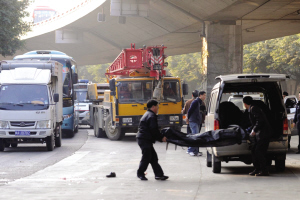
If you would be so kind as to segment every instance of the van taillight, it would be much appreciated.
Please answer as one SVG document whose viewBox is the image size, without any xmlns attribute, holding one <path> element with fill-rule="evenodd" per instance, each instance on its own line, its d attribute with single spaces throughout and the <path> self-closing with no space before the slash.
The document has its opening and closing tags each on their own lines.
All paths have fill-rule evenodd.
<svg viewBox="0 0 300 200">
<path fill-rule="evenodd" d="M 214 122 L 214 130 L 218 130 L 219 128 L 219 121 L 215 119 Z"/>
<path fill-rule="evenodd" d="M 287 135 L 288 133 L 288 121 L 286 117 L 283 121 L 283 134 Z"/>
</svg>

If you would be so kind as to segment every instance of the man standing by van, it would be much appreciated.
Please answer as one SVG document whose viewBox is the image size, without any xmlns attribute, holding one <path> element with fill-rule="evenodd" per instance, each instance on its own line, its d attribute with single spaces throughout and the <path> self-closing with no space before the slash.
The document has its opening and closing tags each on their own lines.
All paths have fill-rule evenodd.
<svg viewBox="0 0 300 200">
<path fill-rule="evenodd" d="M 296 105 L 296 110 L 293 121 L 294 122 L 293 126 L 294 124 L 294 128 L 297 124 L 297 132 L 299 137 L 298 150 L 296 153 L 296 154 L 300 154 L 300 91 L 299 93 L 299 100 L 297 104 Z"/>
<path fill-rule="evenodd" d="M 182 114 L 186 115 L 187 114 L 192 102 L 197 98 L 199 93 L 198 90 L 194 90 L 192 93 L 192 99 L 191 99 L 187 101 L 186 101 L 185 105 L 182 111 Z M 190 125 L 189 127 L 189 122 L 188 118 L 186 118 L 187 130 L 187 134 L 190 134 L 191 132 Z"/>
<path fill-rule="evenodd" d="M 201 128 L 202 124 L 202 114 L 200 111 L 200 106 L 201 106 L 203 102 L 202 99 L 206 97 L 206 92 L 204 91 L 200 91 L 199 93 L 199 97 L 196 98 L 192 103 L 188 111 L 188 116 L 189 124 L 193 135 L 194 134 L 200 133 Z M 188 150 L 189 155 L 194 156 L 202 156 L 202 153 L 200 152 L 198 147 L 189 147 Z M 204 94 L 205 96 L 205 97 L 203 96 Z"/>
<path fill-rule="evenodd" d="M 250 121 L 252 125 L 250 128 L 252 130 L 250 134 L 250 137 L 254 137 L 254 143 L 251 150 L 253 162 L 255 168 L 253 172 L 249 173 L 249 175 L 254 176 L 269 176 L 269 173 L 266 164 L 266 155 L 269 144 L 270 139 L 270 135 L 269 130 L 271 130 L 269 123 L 265 115 L 259 107 L 257 106 L 252 105 L 252 101 L 253 101 L 252 97 L 248 96 L 247 96 L 243 98 L 243 102 L 245 107 L 249 112 L 249 115 Z"/>
</svg>

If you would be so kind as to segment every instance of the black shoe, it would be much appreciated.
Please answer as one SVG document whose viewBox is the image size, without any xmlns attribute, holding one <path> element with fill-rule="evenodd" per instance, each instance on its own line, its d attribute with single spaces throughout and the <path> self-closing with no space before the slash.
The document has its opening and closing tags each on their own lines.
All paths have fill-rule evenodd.
<svg viewBox="0 0 300 200">
<path fill-rule="evenodd" d="M 300 150 L 299 149 L 296 153 L 296 154 L 300 154 Z"/>
<path fill-rule="evenodd" d="M 256 176 L 269 176 L 269 172 L 261 172 L 255 175 Z"/>
<path fill-rule="evenodd" d="M 116 177 L 116 176 L 115 172 L 112 172 L 108 175 L 105 176 L 109 178 L 112 177 Z"/>
<path fill-rule="evenodd" d="M 250 176 L 256 176 L 254 175 L 259 174 L 259 171 L 255 170 L 249 173 Z"/>
<path fill-rule="evenodd" d="M 139 180 L 147 181 L 148 179 L 144 176 L 136 176 L 141 179 Z"/>
<path fill-rule="evenodd" d="M 165 180 L 169 178 L 168 176 L 163 176 L 159 177 L 155 177 L 156 180 Z"/>
</svg>

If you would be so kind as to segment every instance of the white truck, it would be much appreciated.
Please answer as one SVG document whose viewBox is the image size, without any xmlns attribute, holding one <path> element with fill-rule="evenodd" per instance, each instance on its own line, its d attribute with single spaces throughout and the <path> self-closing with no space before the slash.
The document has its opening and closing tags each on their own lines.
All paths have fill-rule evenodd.
<svg viewBox="0 0 300 200">
<path fill-rule="evenodd" d="M 82 79 L 80 80 L 79 80 L 77 84 L 74 84 L 74 91 L 76 94 L 76 98 L 74 106 L 75 106 L 75 112 L 77 112 L 79 117 L 79 121 L 78 124 L 81 125 L 88 125 L 92 127 L 90 123 L 90 116 L 89 109 L 89 105 L 93 103 L 89 102 L 88 93 L 88 80 Z"/>
<path fill-rule="evenodd" d="M 5 148 L 12 147 L 16 147 L 20 143 L 46 143 L 47 151 L 52 151 L 54 146 L 59 147 L 61 146 L 61 126 L 63 119 L 62 107 L 63 107 L 62 65 L 60 63 L 53 61 L 27 61 L 23 60 L 19 61 L 16 60 L 0 61 L 0 147 L 0 151 L 4 151 Z"/>
</svg>

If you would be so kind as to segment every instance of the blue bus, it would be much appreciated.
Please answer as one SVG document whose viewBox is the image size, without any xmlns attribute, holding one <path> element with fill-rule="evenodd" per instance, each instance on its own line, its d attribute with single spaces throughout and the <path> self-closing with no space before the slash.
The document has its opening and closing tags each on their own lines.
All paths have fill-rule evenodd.
<svg viewBox="0 0 300 200">
<path fill-rule="evenodd" d="M 41 50 L 39 51 L 31 51 L 26 53 L 22 55 L 19 55 L 14 58 L 16 60 L 52 60 L 60 62 L 63 66 L 63 118 L 64 118 L 62 126 L 62 130 L 64 134 L 72 138 L 78 130 L 78 120 L 79 122 L 78 115 L 74 110 L 74 103 L 76 96 L 74 92 L 74 86 L 78 81 L 78 76 L 77 65 L 74 59 L 62 52 L 56 51 Z"/>
</svg>

